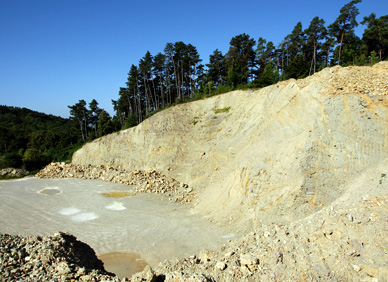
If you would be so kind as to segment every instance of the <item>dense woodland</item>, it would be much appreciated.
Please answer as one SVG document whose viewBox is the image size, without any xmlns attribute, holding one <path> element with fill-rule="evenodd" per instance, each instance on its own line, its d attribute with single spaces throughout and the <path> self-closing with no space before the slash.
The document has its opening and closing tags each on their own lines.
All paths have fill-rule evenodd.
<svg viewBox="0 0 388 282">
<path fill-rule="evenodd" d="M 217 49 L 210 55 L 208 63 L 204 65 L 195 46 L 183 42 L 167 43 L 164 50 L 154 55 L 147 51 L 137 65 L 130 65 L 126 84 L 118 90 L 118 98 L 112 101 L 115 114 L 112 118 L 104 109 L 100 109 L 96 100 L 87 103 L 84 99 L 69 107 L 70 113 L 70 120 L 46 115 L 19 108 L 1 107 L 0 118 L 0 166 L 23 166 L 33 170 L 52 160 L 68 160 L 74 150 L 86 142 L 113 132 L 134 126 L 158 111 L 176 104 L 208 97 L 236 89 L 257 88 L 268 86 L 279 81 L 294 78 L 304 78 L 328 66 L 369 65 L 388 58 L 388 15 L 377 18 L 375 13 L 364 17 L 360 24 L 366 26 L 362 38 L 357 37 L 354 30 L 359 24 L 356 19 L 359 14 L 358 4 L 362 0 L 353 0 L 341 8 L 335 21 L 327 25 L 323 18 L 314 17 L 306 28 L 299 21 L 277 46 L 272 42 L 260 37 L 256 40 L 246 34 L 237 35 L 230 40 L 229 50 L 224 54 Z"/>
<path fill-rule="evenodd" d="M 59 117 L 38 112 L 23 108 L 0 106 L 0 168 L 9 167 L 19 168 L 23 167 L 29 170 L 36 170 L 52 161 L 61 161 L 66 159 L 70 159 L 73 151 L 80 147 L 80 142 L 77 129 L 73 121 Z"/>
</svg>

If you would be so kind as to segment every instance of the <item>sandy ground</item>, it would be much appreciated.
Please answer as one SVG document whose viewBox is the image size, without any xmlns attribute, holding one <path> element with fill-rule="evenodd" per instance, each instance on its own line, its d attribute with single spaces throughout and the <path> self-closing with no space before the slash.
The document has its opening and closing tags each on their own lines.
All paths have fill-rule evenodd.
<svg viewBox="0 0 388 282">
<path fill-rule="evenodd" d="M 100 257 L 114 252 L 137 254 L 153 267 L 167 258 L 190 256 L 205 248 L 216 248 L 230 239 L 235 239 L 236 235 L 213 225 L 193 212 L 188 206 L 183 206 L 169 202 L 163 196 L 144 194 L 123 198 L 111 198 L 101 195 L 102 192 L 121 191 L 131 192 L 130 186 L 93 180 L 73 179 L 48 179 L 24 178 L 24 179 L 0 182 L 0 232 L 9 234 L 30 235 L 50 235 L 60 231 L 72 233 L 80 240 L 90 245 Z"/>
</svg>

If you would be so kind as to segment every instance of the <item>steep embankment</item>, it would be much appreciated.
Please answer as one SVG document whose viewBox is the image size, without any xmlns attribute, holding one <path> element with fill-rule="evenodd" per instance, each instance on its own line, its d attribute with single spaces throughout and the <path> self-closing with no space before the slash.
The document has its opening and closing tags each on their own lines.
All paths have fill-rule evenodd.
<svg viewBox="0 0 388 282">
<path fill-rule="evenodd" d="M 388 157 L 388 126 L 388 83 L 388 63 L 383 62 L 373 67 L 328 68 L 304 80 L 290 80 L 256 91 L 237 91 L 204 100 L 177 106 L 157 114 L 136 127 L 106 136 L 86 145 L 73 156 L 73 164 L 111 164 L 130 170 L 154 168 L 181 182 L 187 183 L 198 193 L 195 203 L 195 210 L 219 223 L 239 225 L 240 230 L 251 229 L 250 223 L 289 222 L 302 218 L 330 204 L 345 192 L 346 183 L 367 169 L 378 164 Z"/>
</svg>

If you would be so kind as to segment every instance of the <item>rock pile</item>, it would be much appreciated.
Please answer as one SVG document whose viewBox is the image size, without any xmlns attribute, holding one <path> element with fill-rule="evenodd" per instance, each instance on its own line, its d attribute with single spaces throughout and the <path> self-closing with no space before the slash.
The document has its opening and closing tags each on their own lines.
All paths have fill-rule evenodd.
<svg viewBox="0 0 388 282">
<path fill-rule="evenodd" d="M 199 255 L 188 258 L 171 260 L 163 262 L 155 272 L 161 275 L 176 277 L 167 281 L 388 281 L 388 240 L 386 234 L 388 227 L 388 197 L 366 196 L 361 202 L 353 204 L 345 209 L 339 204 L 322 210 L 316 214 L 287 226 L 272 224 L 261 226 L 241 239 L 227 243 L 219 249 L 213 251 L 207 250 L 201 251 Z M 189 277 L 197 277 L 196 280 Z"/>
<path fill-rule="evenodd" d="M 47 237 L 36 236 L 34 237 L 23 237 L 0 234 L 0 281 L 121 281 L 112 274 L 105 271 L 102 263 L 96 256 L 95 252 L 86 244 L 77 240 L 74 236 L 63 233 L 58 233 L 53 236 Z"/>
<path fill-rule="evenodd" d="M 327 92 L 330 95 L 342 95 L 344 94 L 367 95 L 371 97 L 378 96 L 382 97 L 388 95 L 388 85 L 386 76 L 388 68 L 388 62 L 381 62 L 371 67 L 350 66 L 345 68 L 344 67 L 336 66 L 331 68 L 327 68 L 322 71 L 317 73 L 314 75 L 302 80 L 298 80 L 297 83 L 302 87 L 313 82 L 314 80 L 325 79 L 329 88 Z"/>
<path fill-rule="evenodd" d="M 34 175 L 39 178 L 68 178 L 70 177 L 88 179 L 96 179 L 116 183 L 124 184 L 134 186 L 135 193 L 151 193 L 162 194 L 168 197 L 172 201 L 180 203 L 190 203 L 194 197 L 193 189 L 186 184 L 180 183 L 176 180 L 167 176 L 160 172 L 153 169 L 147 171 L 137 170 L 130 172 L 115 166 L 107 165 L 94 166 L 92 165 L 79 165 L 59 163 L 52 163 Z"/>
<path fill-rule="evenodd" d="M 11 178 L 20 178 L 28 175 L 29 173 L 29 172 L 23 169 L 7 168 L 5 168 L 0 170 L 0 178 L 10 179 Z"/>
</svg>

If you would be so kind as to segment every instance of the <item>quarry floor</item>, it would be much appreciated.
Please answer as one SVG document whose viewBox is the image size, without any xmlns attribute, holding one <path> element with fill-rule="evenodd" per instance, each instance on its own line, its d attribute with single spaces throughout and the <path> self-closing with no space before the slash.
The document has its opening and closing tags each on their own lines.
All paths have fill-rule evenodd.
<svg viewBox="0 0 388 282">
<path fill-rule="evenodd" d="M 112 272 L 130 268 L 130 262 L 137 262 L 141 268 L 146 263 L 154 267 L 160 262 L 167 259 L 180 258 L 194 254 L 205 248 L 216 248 L 230 239 L 236 239 L 237 235 L 227 230 L 219 228 L 200 216 L 193 213 L 189 206 L 180 205 L 170 202 L 164 196 L 149 194 L 141 194 L 119 198 L 105 196 L 100 193 L 119 192 L 133 192 L 130 186 L 94 180 L 72 179 L 39 179 L 30 177 L 17 180 L 0 182 L 0 233 L 14 234 L 26 236 L 35 235 L 51 235 L 59 231 L 68 232 L 74 235 L 80 240 L 90 245 L 105 263 L 109 271 L 109 264 Z M 134 271 L 140 271 L 135 267 Z"/>
</svg>

